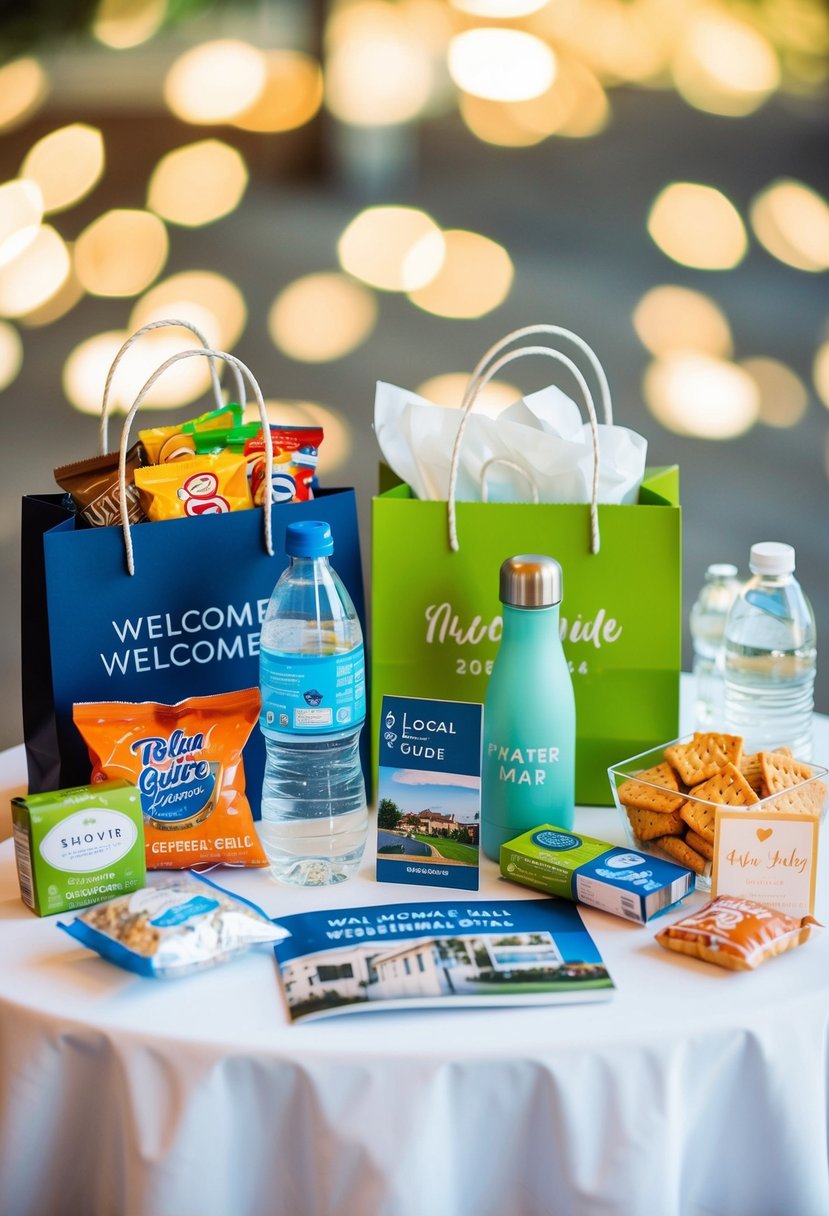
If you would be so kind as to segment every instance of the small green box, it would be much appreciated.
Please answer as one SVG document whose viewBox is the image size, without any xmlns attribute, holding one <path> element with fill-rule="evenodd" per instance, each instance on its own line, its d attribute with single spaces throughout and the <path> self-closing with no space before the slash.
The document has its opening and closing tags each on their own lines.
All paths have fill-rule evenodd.
<svg viewBox="0 0 829 1216">
<path fill-rule="evenodd" d="M 91 785 L 21 797 L 11 800 L 15 850 L 21 898 L 40 917 L 98 903 L 145 886 L 145 857 L 143 820 L 140 795 L 136 787 L 125 780 L 113 780 Z"/>
<path fill-rule="evenodd" d="M 570 830 L 547 824 L 541 825 L 502 845 L 500 852 L 500 869 L 503 877 L 528 887 L 594 907 L 642 925 L 694 890 L 694 873 L 670 861 L 611 844 Z"/>
</svg>

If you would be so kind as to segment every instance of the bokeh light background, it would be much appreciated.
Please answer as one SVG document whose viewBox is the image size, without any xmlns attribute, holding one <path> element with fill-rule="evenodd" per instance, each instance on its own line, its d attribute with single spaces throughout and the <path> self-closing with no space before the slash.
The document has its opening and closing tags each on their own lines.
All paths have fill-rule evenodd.
<svg viewBox="0 0 829 1216">
<path fill-rule="evenodd" d="M 150 319 L 183 315 L 254 368 L 275 421 L 323 423 L 322 481 L 357 486 L 365 558 L 379 453 L 371 429 L 375 380 L 398 382 L 451 409 L 459 402 L 467 374 L 489 344 L 513 328 L 542 321 L 574 328 L 595 347 L 610 377 L 617 420 L 649 438 L 649 464 L 680 463 L 685 514 L 685 620 L 708 562 L 733 560 L 745 575 L 751 542 L 779 538 L 797 546 L 799 575 L 815 606 L 819 633 L 818 708 L 829 712 L 829 159 L 829 11 L 821 0 L 285 0 L 213 3 L 196 0 L 53 0 L 0 22 L 0 400 L 4 413 L 0 540 L 3 706 L 0 712 L 0 747 L 19 741 L 19 500 L 22 493 L 52 491 L 54 466 L 95 453 L 101 393 L 109 363 L 126 335 Z M 209 378 L 204 360 L 186 360 L 155 387 L 146 404 L 161 422 L 206 409 Z M 113 406 L 123 413 L 152 369 L 193 339 L 176 331 L 157 331 L 130 350 L 114 382 Z M 494 414 L 521 392 L 543 386 L 550 369 L 528 363 L 510 367 L 512 383 L 494 383 L 481 407 Z M 628 569 L 645 598 L 661 593 L 646 554 L 629 554 Z"/>
</svg>

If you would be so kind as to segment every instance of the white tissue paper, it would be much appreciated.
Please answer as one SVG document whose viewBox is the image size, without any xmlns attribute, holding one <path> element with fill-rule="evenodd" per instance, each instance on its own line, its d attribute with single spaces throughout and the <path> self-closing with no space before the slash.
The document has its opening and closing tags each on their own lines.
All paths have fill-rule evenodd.
<svg viewBox="0 0 829 1216">
<path fill-rule="evenodd" d="M 469 415 L 461 447 L 456 493 L 457 501 L 590 503 L 594 461 L 592 431 L 575 402 L 554 385 L 517 400 L 494 418 L 474 412 Z M 438 406 L 415 394 L 383 382 L 377 382 L 374 429 L 384 460 L 419 499 L 447 500 L 452 452 L 462 415 L 460 410 Z M 640 434 L 623 427 L 599 423 L 599 503 L 635 504 L 645 467 L 647 442 Z"/>
</svg>

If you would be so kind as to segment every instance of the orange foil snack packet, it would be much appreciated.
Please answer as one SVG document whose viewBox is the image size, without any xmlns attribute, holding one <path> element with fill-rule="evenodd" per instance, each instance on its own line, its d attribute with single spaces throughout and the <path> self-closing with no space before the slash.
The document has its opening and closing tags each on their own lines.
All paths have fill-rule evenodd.
<svg viewBox="0 0 829 1216">
<path fill-rule="evenodd" d="M 733 970 L 752 970 L 770 958 L 805 943 L 817 922 L 810 914 L 799 919 L 746 898 L 719 895 L 702 907 L 660 930 L 654 938 L 664 948 Z"/>
<path fill-rule="evenodd" d="M 217 454 L 205 454 L 189 460 L 179 460 L 135 470 L 135 478 L 144 511 L 150 521 L 224 513 L 251 508 L 253 504 L 248 485 L 245 457 L 222 452 Z"/>
<path fill-rule="evenodd" d="M 141 793 L 147 869 L 191 869 L 217 865 L 263 866 L 268 864 L 254 826 L 252 813 L 246 796 L 242 750 L 259 715 L 260 695 L 256 687 L 242 691 L 190 698 L 176 704 L 112 702 L 79 703 L 73 707 L 73 718 L 90 751 L 93 783 L 121 777 L 135 784 Z"/>
</svg>

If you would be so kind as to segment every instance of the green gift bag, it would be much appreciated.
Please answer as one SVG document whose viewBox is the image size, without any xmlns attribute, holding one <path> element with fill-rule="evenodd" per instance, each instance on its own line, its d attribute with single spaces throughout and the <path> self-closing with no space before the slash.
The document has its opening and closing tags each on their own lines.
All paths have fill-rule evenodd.
<svg viewBox="0 0 829 1216">
<path fill-rule="evenodd" d="M 554 326 L 534 326 L 507 337 L 483 357 L 467 387 L 452 457 L 448 501 L 421 501 L 406 484 L 397 484 L 373 499 L 371 700 L 373 721 L 378 722 L 383 694 L 482 702 L 500 638 L 499 568 L 504 558 L 521 553 L 542 553 L 555 557 L 563 567 L 562 639 L 573 677 L 577 718 L 576 798 L 580 804 L 611 805 L 606 766 L 678 735 L 681 640 L 681 518 L 677 467 L 647 469 L 635 504 L 596 504 L 599 442 L 595 410 L 589 388 L 575 364 L 557 350 L 535 345 L 501 353 L 506 344 L 535 331 L 568 335 Z M 591 503 L 455 502 L 455 487 L 464 426 L 481 388 L 506 362 L 529 353 L 553 356 L 574 374 L 585 398 L 593 434 L 594 469 Z M 612 421 L 607 384 L 598 364 L 605 404 L 605 420 Z M 372 741 L 374 768 L 377 761 L 377 738 Z"/>
</svg>

